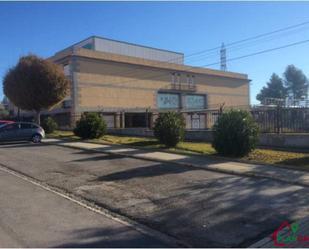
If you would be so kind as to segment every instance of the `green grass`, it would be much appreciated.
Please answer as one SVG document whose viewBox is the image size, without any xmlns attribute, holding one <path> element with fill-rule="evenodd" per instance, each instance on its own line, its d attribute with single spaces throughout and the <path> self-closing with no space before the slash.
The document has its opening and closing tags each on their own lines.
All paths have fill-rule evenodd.
<svg viewBox="0 0 309 249">
<path fill-rule="evenodd" d="M 124 136 L 106 135 L 99 139 L 90 140 L 93 142 L 100 143 L 121 144 L 130 146 L 141 147 L 147 149 L 158 149 L 171 152 L 185 154 L 213 155 L 217 155 L 215 151 L 212 147 L 210 143 L 196 142 L 181 142 L 174 148 L 167 148 L 161 144 L 154 138 Z M 256 163 L 262 163 L 276 165 L 286 165 L 294 167 L 296 169 L 309 171 L 309 153 L 301 153 L 267 149 L 256 149 L 247 156 L 240 158 L 240 160 L 249 161 Z M 74 139 L 78 139 L 78 137 L 74 136 L 72 132 L 68 131 L 57 131 L 54 133 L 47 136 L 50 137 L 55 138 Z"/>
<path fill-rule="evenodd" d="M 259 163 L 265 163 L 279 165 L 283 165 L 296 166 L 294 167 L 299 169 L 308 170 L 309 172 L 309 153 L 290 152 L 286 151 L 282 151 L 266 149 L 256 149 L 247 156 L 242 159 L 246 160 Z"/>
<path fill-rule="evenodd" d="M 46 134 L 47 139 L 48 138 L 52 138 L 67 139 L 79 139 L 78 137 L 74 135 L 72 131 L 63 131 L 57 130 L 55 131 L 51 134 Z"/>
</svg>

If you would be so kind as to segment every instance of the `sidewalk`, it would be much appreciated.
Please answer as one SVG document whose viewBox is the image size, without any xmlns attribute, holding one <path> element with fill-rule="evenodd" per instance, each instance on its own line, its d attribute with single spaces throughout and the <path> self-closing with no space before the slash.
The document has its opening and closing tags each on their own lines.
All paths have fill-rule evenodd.
<svg viewBox="0 0 309 249">
<path fill-rule="evenodd" d="M 212 171 L 236 175 L 254 177 L 267 178 L 279 181 L 302 186 L 309 187 L 309 173 L 302 171 L 300 171 L 273 166 L 253 164 L 230 161 L 222 159 L 208 156 L 190 155 L 183 155 L 152 150 L 148 150 L 130 147 L 122 145 L 106 144 L 99 144 L 86 142 L 72 141 L 68 141 L 57 139 L 44 139 L 44 143 L 52 144 L 74 148 L 90 150 L 113 154 L 140 159 L 161 162 L 167 162 L 179 165 L 196 167 Z"/>
</svg>

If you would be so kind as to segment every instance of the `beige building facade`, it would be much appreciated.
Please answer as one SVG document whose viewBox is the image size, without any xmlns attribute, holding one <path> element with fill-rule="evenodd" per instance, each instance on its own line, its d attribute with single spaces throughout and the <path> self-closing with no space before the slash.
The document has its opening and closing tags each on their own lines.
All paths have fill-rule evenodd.
<svg viewBox="0 0 309 249">
<path fill-rule="evenodd" d="M 203 129 L 208 128 L 206 109 L 217 108 L 224 103 L 227 106 L 249 106 L 249 81 L 247 75 L 184 65 L 184 55 L 180 53 L 116 41 L 98 37 L 91 37 L 57 53 L 49 59 L 58 64 L 63 66 L 65 74 L 71 79 L 70 93 L 62 103 L 47 114 L 53 115 L 62 126 L 72 127 L 79 118 L 83 112 L 99 112 L 107 123 L 109 128 L 123 128 L 152 127 L 158 113 L 172 110 L 182 112 L 186 120 L 187 129 Z"/>
</svg>

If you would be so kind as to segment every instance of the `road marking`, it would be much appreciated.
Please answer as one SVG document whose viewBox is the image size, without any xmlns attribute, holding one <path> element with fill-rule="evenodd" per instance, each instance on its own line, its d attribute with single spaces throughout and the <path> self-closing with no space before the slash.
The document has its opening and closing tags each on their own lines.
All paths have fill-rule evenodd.
<svg viewBox="0 0 309 249">
<path fill-rule="evenodd" d="M 153 229 L 147 226 L 130 219 L 131 218 L 126 217 L 102 207 L 86 199 L 75 195 L 57 187 L 49 185 L 43 182 L 25 174 L 17 171 L 1 163 L 0 164 L 0 170 L 16 177 L 30 183 L 35 185 L 45 190 L 55 194 L 89 210 L 118 222 L 124 225 L 131 227 L 135 230 L 143 234 L 154 238 L 162 241 L 175 247 L 193 247 L 185 242 L 181 241 L 176 238 Z"/>
</svg>

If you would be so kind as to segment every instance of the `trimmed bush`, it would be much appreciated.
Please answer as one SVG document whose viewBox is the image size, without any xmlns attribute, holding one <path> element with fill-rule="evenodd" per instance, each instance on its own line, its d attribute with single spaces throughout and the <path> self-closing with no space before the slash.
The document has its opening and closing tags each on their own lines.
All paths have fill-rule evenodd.
<svg viewBox="0 0 309 249">
<path fill-rule="evenodd" d="M 154 134 L 155 136 L 160 142 L 168 147 L 174 147 L 176 146 L 178 142 L 182 141 L 184 137 L 185 125 L 184 119 L 181 113 L 172 112 L 169 112 L 165 113 L 161 113 L 157 119 L 155 123 L 154 130 Z"/>
<path fill-rule="evenodd" d="M 3 109 L 0 109 L 0 119 L 5 119 L 6 120 L 10 119 L 10 116 L 8 111 Z"/>
<path fill-rule="evenodd" d="M 217 123 L 213 126 L 214 132 L 214 139 L 212 145 L 216 150 L 220 154 L 226 156 L 231 156 L 238 157 L 246 155 L 255 148 L 258 140 L 258 127 L 254 120 L 249 112 L 240 110 L 232 110 L 222 114 L 218 119 Z"/>
<path fill-rule="evenodd" d="M 83 139 L 90 139 L 99 138 L 103 136 L 106 132 L 106 128 L 107 128 L 105 121 L 101 118 L 99 114 L 95 113 L 84 113 L 79 121 L 77 121 L 76 126 L 74 130 L 74 134 L 79 137 Z"/>
<path fill-rule="evenodd" d="M 57 128 L 58 130 L 58 126 L 56 122 L 50 117 L 46 117 L 48 118 L 44 119 L 41 125 L 42 125 L 42 127 L 47 134 L 53 133 Z"/>
</svg>

